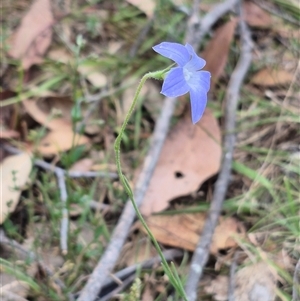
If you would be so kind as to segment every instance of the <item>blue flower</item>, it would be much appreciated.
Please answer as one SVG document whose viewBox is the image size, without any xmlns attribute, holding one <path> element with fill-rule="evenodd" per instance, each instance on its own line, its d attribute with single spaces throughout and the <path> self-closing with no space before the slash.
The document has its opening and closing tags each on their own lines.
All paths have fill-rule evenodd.
<svg viewBox="0 0 300 301">
<path fill-rule="evenodd" d="M 195 124 L 200 120 L 204 112 L 207 102 L 207 93 L 210 88 L 210 72 L 206 71 L 200 71 L 206 64 L 205 60 L 199 57 L 195 52 L 191 45 L 187 44 L 184 46 L 178 43 L 162 42 L 162 43 L 153 47 L 153 50 L 161 55 L 174 61 L 178 66 L 170 69 L 164 80 L 161 93 L 168 97 L 177 97 L 186 94 L 188 91 L 190 94 L 192 121 Z"/>
</svg>

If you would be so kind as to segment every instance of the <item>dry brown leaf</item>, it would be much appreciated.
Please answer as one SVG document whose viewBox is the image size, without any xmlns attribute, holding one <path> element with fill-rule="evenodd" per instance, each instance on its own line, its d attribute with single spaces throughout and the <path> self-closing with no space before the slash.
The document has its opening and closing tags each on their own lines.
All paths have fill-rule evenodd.
<svg viewBox="0 0 300 301">
<path fill-rule="evenodd" d="M 2 174 L 1 183 L 1 190 L 0 209 L 1 207 L 0 216 L 0 224 L 3 224 L 8 215 L 14 211 L 19 201 L 20 195 L 23 187 L 27 181 L 32 167 L 32 163 L 31 159 L 29 155 L 25 153 L 21 153 L 13 156 L 6 157 L 1 163 L 0 168 Z"/>
<path fill-rule="evenodd" d="M 124 42 L 117 40 L 119 41 L 112 40 L 107 43 L 107 52 L 111 54 L 111 55 L 118 54 L 116 53 L 124 47 Z"/>
<path fill-rule="evenodd" d="M 55 48 L 57 49 L 52 49 L 48 51 L 47 57 L 53 60 L 61 63 L 68 64 L 72 62 L 73 61 L 73 57 L 72 57 L 71 53 L 64 48 Z"/>
<path fill-rule="evenodd" d="M 216 278 L 209 282 L 209 285 L 204 286 L 204 291 L 208 294 L 213 295 L 215 301 L 224 301 L 228 300 L 228 289 L 229 281 L 228 276 L 218 275 Z"/>
<path fill-rule="evenodd" d="M 281 38 L 288 39 L 294 39 L 299 40 L 300 38 L 300 31 L 294 28 L 287 28 L 285 25 L 287 24 L 283 24 L 279 23 L 280 24 L 275 24 L 275 28 L 273 27 L 274 32 L 281 36 Z"/>
<path fill-rule="evenodd" d="M 197 213 L 193 214 L 182 214 L 166 216 L 162 215 L 156 215 L 147 217 L 146 221 L 151 231 L 156 239 L 161 243 L 171 246 L 177 247 L 188 250 L 194 251 L 196 246 L 199 239 L 199 236 L 204 225 L 206 215 L 201 213 Z"/>
<path fill-rule="evenodd" d="M 190 115 L 179 121 L 177 125 L 172 129 L 165 142 L 159 159 L 143 201 L 141 208 L 141 212 L 146 216 L 163 210 L 169 206 L 169 201 L 176 197 L 186 195 L 196 191 L 203 182 L 218 172 L 220 166 L 221 156 L 221 146 L 220 148 L 221 134 L 217 121 L 209 109 L 207 109 L 200 122 L 195 125 L 191 124 Z"/>
<path fill-rule="evenodd" d="M 23 68 L 27 69 L 34 64 L 41 63 L 44 54 L 51 42 L 52 36 L 52 27 L 54 23 L 54 19 L 52 14 L 50 0 L 36 0 L 32 5 L 27 13 L 22 20 L 20 25 L 13 35 L 9 55 L 16 59 L 21 59 Z"/>
<path fill-rule="evenodd" d="M 82 244 L 85 247 L 89 246 L 90 251 L 91 249 L 91 242 L 92 244 L 95 240 L 95 232 L 93 228 L 87 224 L 83 226 L 82 225 L 81 230 L 77 236 L 77 242 L 78 244 Z M 74 224 L 72 224 L 72 230 L 76 231 L 79 228 Z M 81 207 L 81 214 L 83 214 L 83 210 Z"/>
<path fill-rule="evenodd" d="M 237 246 L 236 240 L 234 239 L 235 235 L 239 235 L 243 237 L 245 234 L 245 229 L 242 223 L 238 222 L 236 219 L 232 218 L 220 218 L 220 220 L 219 224 L 216 228 L 212 239 L 211 250 L 212 253 L 215 254 L 219 251 L 217 250 L 232 248 L 236 246 Z"/>
<path fill-rule="evenodd" d="M 202 213 L 193 213 L 191 214 L 163 215 L 156 215 L 147 217 L 146 221 L 150 229 L 157 240 L 162 243 L 168 245 L 192 251 L 194 251 L 198 242 L 206 220 L 206 214 Z M 220 218 L 219 224 L 216 228 L 213 238 L 210 251 L 211 253 L 216 255 L 219 250 L 233 247 L 237 245 L 233 237 L 239 235 L 243 236 L 245 232 L 243 225 L 234 218 L 225 218 L 227 219 Z"/>
<path fill-rule="evenodd" d="M 82 159 L 73 164 L 70 168 L 69 171 L 74 171 L 85 172 L 90 171 L 94 163 L 92 159 L 88 158 L 83 158 L 85 159 Z"/>
<path fill-rule="evenodd" d="M 275 270 L 271 268 L 268 264 L 264 262 L 260 262 L 253 265 L 244 267 L 236 273 L 235 280 L 235 300 L 244 301 L 271 301 L 275 300 L 276 294 L 276 289 L 277 275 Z"/>
<path fill-rule="evenodd" d="M 134 6 L 135 6 L 140 10 L 146 14 L 149 19 L 151 19 L 153 16 L 155 10 L 156 4 L 157 3 L 153 0 L 142 1 L 138 0 L 126 0 L 126 1 Z"/>
<path fill-rule="evenodd" d="M 143 289 L 142 300 L 140 301 L 154 301 L 155 292 L 149 283 L 146 283 L 144 290 Z"/>
<path fill-rule="evenodd" d="M 25 299 L 29 293 L 30 287 L 25 281 L 16 280 L 6 285 L 5 285 L 0 288 L 0 293 L 1 301 L 27 301 L 27 299 Z"/>
<path fill-rule="evenodd" d="M 117 168 L 115 164 L 114 163 L 112 164 L 106 163 L 103 163 L 99 164 L 95 164 L 91 167 L 91 171 L 103 171 L 116 172 L 117 170 Z"/>
<path fill-rule="evenodd" d="M 254 84 L 259 86 L 270 87 L 274 86 L 287 85 L 291 83 L 293 79 L 293 75 L 284 70 L 266 68 L 261 70 L 255 74 L 251 81 Z"/>
<path fill-rule="evenodd" d="M 8 129 L 5 127 L 0 123 L 0 139 L 1 139 L 18 138 L 20 134 L 16 131 L 9 129 Z"/>
<path fill-rule="evenodd" d="M 13 277 L 10 277 L 10 281 L 5 283 L 2 282 L 1 285 L 0 291 L 1 301 L 19 301 L 28 300 L 23 298 L 29 297 L 28 296 L 30 289 L 30 285 L 26 282 L 16 278 L 17 277 L 11 276 Z M 34 277 L 36 273 L 38 270 L 38 266 L 37 262 L 33 262 L 28 266 L 26 268 L 26 274 L 30 277 Z M 1 281 L 3 278 L 6 274 L 2 274 L 1 277 Z M 9 278 L 6 277 L 7 281 Z"/>
<path fill-rule="evenodd" d="M 38 122 L 42 125 L 49 129 L 54 130 L 63 130 L 67 128 L 71 129 L 72 127 L 70 112 L 73 105 L 72 101 L 68 98 L 63 97 L 59 98 L 52 97 L 51 99 L 50 97 L 44 100 L 24 100 L 23 104 L 28 114 L 32 117 Z M 58 117 L 54 115 L 60 115 L 64 117 Z"/>
<path fill-rule="evenodd" d="M 267 28 L 271 27 L 272 23 L 272 20 L 270 14 L 251 1 L 245 1 L 243 4 L 245 21 L 251 26 L 256 27 L 263 28 Z"/>
<path fill-rule="evenodd" d="M 155 248 L 148 239 L 148 241 L 145 241 L 145 239 L 136 239 L 126 245 L 122 253 L 121 259 L 118 265 L 131 266 L 134 264 L 142 262 L 157 255 L 157 252 Z"/>
<path fill-rule="evenodd" d="M 232 41 L 237 23 L 237 18 L 233 18 L 217 30 L 214 36 L 207 46 L 201 56 L 206 60 L 206 65 L 204 69 L 211 72 L 212 79 L 212 83 L 216 83 L 219 78 L 222 74 L 226 65 L 229 53 L 230 46 Z"/>
<path fill-rule="evenodd" d="M 72 130 L 68 129 L 63 129 L 49 132 L 41 141 L 37 148 L 40 153 L 45 156 L 50 156 L 55 155 L 68 150 L 76 146 L 89 144 L 89 139 L 83 135 L 75 134 Z"/>
<path fill-rule="evenodd" d="M 103 87 L 107 84 L 107 78 L 103 73 L 99 72 L 99 68 L 96 66 L 94 66 L 83 64 L 78 67 L 78 72 L 88 79 L 89 81 L 93 86 L 98 88 Z"/>
</svg>

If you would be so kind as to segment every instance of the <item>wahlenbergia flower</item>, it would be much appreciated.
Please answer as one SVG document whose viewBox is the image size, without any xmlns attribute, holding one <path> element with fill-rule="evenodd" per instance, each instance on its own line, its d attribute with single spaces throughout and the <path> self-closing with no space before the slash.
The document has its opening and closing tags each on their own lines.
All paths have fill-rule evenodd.
<svg viewBox="0 0 300 301">
<path fill-rule="evenodd" d="M 153 50 L 161 55 L 174 61 L 178 66 L 170 69 L 165 77 L 161 93 L 168 97 L 177 97 L 189 92 L 190 94 L 192 121 L 195 124 L 200 120 L 204 112 L 207 102 L 207 93 L 210 88 L 210 72 L 206 71 L 199 71 L 206 65 L 206 61 L 197 55 L 191 45 L 187 44 L 184 46 L 178 43 L 162 42 L 162 43 L 153 47 Z"/>
</svg>

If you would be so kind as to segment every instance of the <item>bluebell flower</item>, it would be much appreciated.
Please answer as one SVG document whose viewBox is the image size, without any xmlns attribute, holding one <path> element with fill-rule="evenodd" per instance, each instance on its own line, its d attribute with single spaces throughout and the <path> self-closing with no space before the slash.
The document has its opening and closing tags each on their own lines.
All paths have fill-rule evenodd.
<svg viewBox="0 0 300 301">
<path fill-rule="evenodd" d="M 177 43 L 163 42 L 162 43 L 153 47 L 153 50 L 161 55 L 174 61 L 178 66 L 170 69 L 167 74 L 164 80 L 161 92 L 164 95 L 168 97 L 177 97 L 185 94 L 189 91 L 190 95 L 192 121 L 195 124 L 200 120 L 204 112 L 207 102 L 207 93 L 210 88 L 210 72 L 206 71 L 199 71 L 206 65 L 206 61 L 197 55 L 191 45 L 187 44 L 185 46 Z"/>
</svg>

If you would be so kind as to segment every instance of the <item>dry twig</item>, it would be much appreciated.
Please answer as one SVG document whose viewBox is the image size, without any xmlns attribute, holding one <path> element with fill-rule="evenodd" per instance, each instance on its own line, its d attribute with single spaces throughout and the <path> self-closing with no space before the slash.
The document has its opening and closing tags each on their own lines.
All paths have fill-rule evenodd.
<svg viewBox="0 0 300 301">
<path fill-rule="evenodd" d="M 191 14 L 188 21 L 187 26 L 186 34 L 185 38 L 186 42 L 190 44 L 196 50 L 199 46 L 201 39 L 199 40 L 198 41 L 195 37 L 197 32 L 198 32 L 201 25 L 200 20 L 200 0 L 194 0 L 192 9 Z M 207 33 L 206 31 L 205 34 Z"/>
<path fill-rule="evenodd" d="M 95 301 L 108 301 L 112 299 L 114 297 L 120 292 L 126 289 L 134 280 L 136 276 L 135 275 L 131 275 L 126 279 L 117 287 L 109 293 L 103 297 L 95 299 L 97 300 Z"/>
<path fill-rule="evenodd" d="M 242 44 L 242 50 L 240 58 L 236 67 L 231 77 L 226 94 L 226 118 L 225 125 L 226 133 L 224 139 L 224 153 L 222 165 L 215 188 L 211 205 L 205 225 L 199 242 L 193 256 L 190 270 L 186 284 L 186 288 L 187 296 L 189 301 L 195 301 L 197 297 L 197 287 L 203 272 L 204 267 L 208 259 L 210 246 L 212 238 L 221 210 L 229 182 L 235 141 L 235 134 L 234 134 L 236 119 L 236 113 L 239 96 L 239 92 L 244 78 L 250 66 L 252 56 L 251 55 L 252 43 L 249 30 L 245 22 L 241 19 L 240 24 L 240 33 Z"/>
<path fill-rule="evenodd" d="M 86 178 L 101 177 L 113 179 L 117 179 L 118 178 L 117 174 L 112 172 L 90 171 L 83 172 L 77 171 L 67 171 L 59 167 L 53 165 L 42 160 L 36 159 L 34 162 L 35 165 L 49 171 L 51 171 L 55 173 L 58 173 L 71 178 Z"/>
<path fill-rule="evenodd" d="M 154 256 L 156 257 L 151 258 L 140 263 L 135 264 L 125 268 L 115 273 L 113 278 L 111 277 L 107 279 L 104 283 L 105 287 L 110 285 L 116 281 L 113 279 L 123 279 L 127 277 L 138 270 L 139 268 L 144 269 L 148 269 L 161 262 L 161 260 L 159 256 Z M 163 252 L 163 253 L 167 261 L 173 260 L 178 257 L 182 257 L 183 253 L 181 250 L 175 249 L 170 249 Z"/>
</svg>

